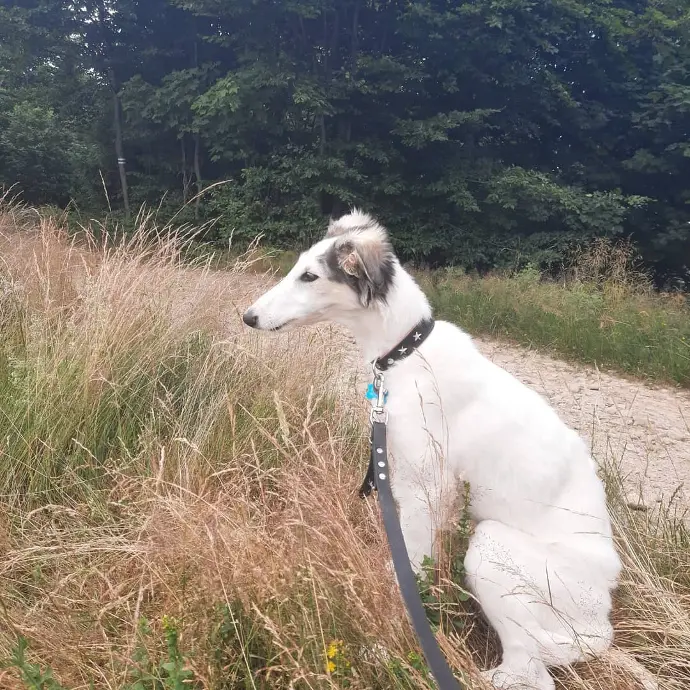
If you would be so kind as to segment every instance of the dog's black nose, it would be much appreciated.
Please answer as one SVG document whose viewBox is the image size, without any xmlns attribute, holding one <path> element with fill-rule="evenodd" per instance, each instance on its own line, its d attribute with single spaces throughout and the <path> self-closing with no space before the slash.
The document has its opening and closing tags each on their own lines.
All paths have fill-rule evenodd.
<svg viewBox="0 0 690 690">
<path fill-rule="evenodd" d="M 257 325 L 258 321 L 258 317 L 255 313 L 248 309 L 243 316 L 243 320 L 246 325 L 253 328 Z"/>
</svg>

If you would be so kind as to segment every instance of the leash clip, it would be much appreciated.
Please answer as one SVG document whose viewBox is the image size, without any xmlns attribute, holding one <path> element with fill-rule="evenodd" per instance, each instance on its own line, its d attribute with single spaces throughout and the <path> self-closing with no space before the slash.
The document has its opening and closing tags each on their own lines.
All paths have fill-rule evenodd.
<svg viewBox="0 0 690 690">
<path fill-rule="evenodd" d="M 372 423 L 376 422 L 386 424 L 388 420 L 388 414 L 385 408 L 387 393 L 384 387 L 384 379 L 383 372 L 379 371 L 375 361 L 372 366 L 374 377 L 372 386 L 376 396 L 376 403 L 372 405 L 370 419 Z"/>
</svg>

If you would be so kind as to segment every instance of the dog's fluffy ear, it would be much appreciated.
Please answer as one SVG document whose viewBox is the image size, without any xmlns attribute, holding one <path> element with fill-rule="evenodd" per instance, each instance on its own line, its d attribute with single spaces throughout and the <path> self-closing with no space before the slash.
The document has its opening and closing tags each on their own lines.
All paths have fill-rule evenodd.
<svg viewBox="0 0 690 690">
<path fill-rule="evenodd" d="M 365 230 L 346 233 L 335 243 L 334 248 L 338 269 L 347 277 L 347 281 L 357 292 L 363 306 L 367 307 L 375 300 L 385 301 L 394 276 L 395 256 L 385 230 L 376 223 L 376 226 Z"/>
</svg>

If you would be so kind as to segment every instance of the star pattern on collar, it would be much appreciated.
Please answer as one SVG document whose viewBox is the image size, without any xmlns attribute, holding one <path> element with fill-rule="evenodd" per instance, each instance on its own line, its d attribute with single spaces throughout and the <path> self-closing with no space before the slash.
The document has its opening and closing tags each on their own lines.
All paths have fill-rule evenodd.
<svg viewBox="0 0 690 690">
<path fill-rule="evenodd" d="M 385 355 L 375 361 L 376 368 L 380 371 L 385 371 L 398 362 L 412 355 L 426 340 L 433 330 L 435 323 L 433 318 L 426 318 L 418 323 L 398 344 Z"/>
</svg>

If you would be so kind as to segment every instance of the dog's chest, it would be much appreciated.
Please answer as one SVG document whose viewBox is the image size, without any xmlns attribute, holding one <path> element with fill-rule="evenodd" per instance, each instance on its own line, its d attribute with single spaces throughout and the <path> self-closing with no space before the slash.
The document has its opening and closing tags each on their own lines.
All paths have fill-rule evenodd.
<svg viewBox="0 0 690 690">
<path fill-rule="evenodd" d="M 448 479 L 470 482 L 474 493 L 475 486 L 479 493 L 478 505 L 492 499 L 485 495 L 487 487 L 493 487 L 501 481 L 497 476 L 497 467 L 489 460 L 496 455 L 494 445 L 500 441 L 500 435 L 480 433 L 481 419 L 477 417 L 473 406 L 455 396 L 424 371 L 412 376 L 391 377 L 387 406 L 388 416 L 388 446 L 393 468 L 393 483 L 397 474 L 403 472 L 406 478 L 413 472 L 420 480 L 438 478 L 440 470 Z"/>
<path fill-rule="evenodd" d="M 438 393 L 434 392 L 430 385 L 422 380 L 405 380 L 392 382 L 387 404 L 388 420 L 388 444 L 394 463 L 420 464 L 431 456 L 436 456 L 439 460 L 448 453 L 448 429 L 444 422 L 442 407 Z"/>
</svg>

